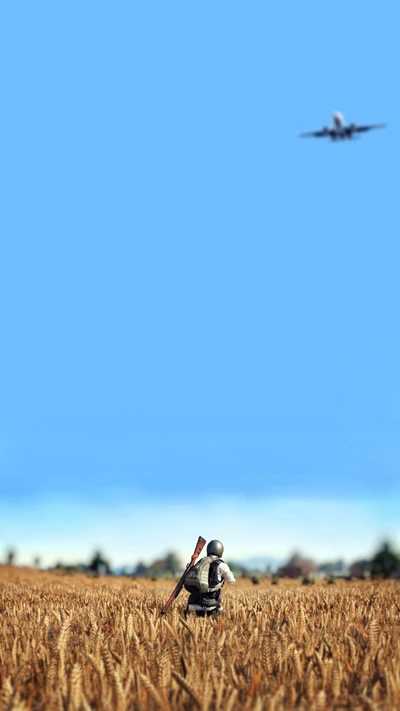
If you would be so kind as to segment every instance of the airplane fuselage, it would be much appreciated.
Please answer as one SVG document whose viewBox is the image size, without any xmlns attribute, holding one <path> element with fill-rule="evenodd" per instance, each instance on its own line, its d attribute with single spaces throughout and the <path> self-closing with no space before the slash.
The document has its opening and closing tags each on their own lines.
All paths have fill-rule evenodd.
<svg viewBox="0 0 400 711">
<path fill-rule="evenodd" d="M 338 139 L 344 139 L 350 137 L 346 131 L 346 126 L 345 121 L 343 116 L 340 112 L 336 111 L 332 114 L 333 123 L 333 127 L 331 137 L 333 140 Z"/>
<path fill-rule="evenodd" d="M 340 129 L 344 128 L 345 124 L 344 118 L 342 114 L 341 113 L 337 111 L 333 113 L 333 122 L 336 128 Z"/>
</svg>

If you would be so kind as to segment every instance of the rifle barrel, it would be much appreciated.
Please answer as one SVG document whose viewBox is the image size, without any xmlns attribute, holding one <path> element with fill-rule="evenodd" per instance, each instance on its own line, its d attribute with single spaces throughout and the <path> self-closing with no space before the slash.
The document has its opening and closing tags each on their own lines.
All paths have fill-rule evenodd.
<svg viewBox="0 0 400 711">
<path fill-rule="evenodd" d="M 202 550 L 206 542 L 205 539 L 199 536 L 195 549 L 190 561 L 187 565 L 185 570 L 173 591 L 171 595 L 161 610 L 161 614 L 165 614 L 168 609 L 174 600 L 180 592 L 183 586 L 185 578 L 188 572 L 195 562 Z"/>
</svg>

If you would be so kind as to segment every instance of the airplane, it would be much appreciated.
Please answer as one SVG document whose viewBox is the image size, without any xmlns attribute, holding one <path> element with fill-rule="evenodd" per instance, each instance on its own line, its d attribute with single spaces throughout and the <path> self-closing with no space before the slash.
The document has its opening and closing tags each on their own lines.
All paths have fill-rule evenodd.
<svg viewBox="0 0 400 711">
<path fill-rule="evenodd" d="M 323 127 L 322 130 L 304 133 L 300 133 L 298 137 L 329 137 L 333 140 L 341 140 L 352 139 L 355 134 L 366 132 L 372 129 L 383 128 L 387 125 L 385 124 L 372 124 L 368 125 L 346 124 L 343 116 L 340 112 L 336 111 L 332 114 L 333 122 L 333 127 Z"/>
</svg>

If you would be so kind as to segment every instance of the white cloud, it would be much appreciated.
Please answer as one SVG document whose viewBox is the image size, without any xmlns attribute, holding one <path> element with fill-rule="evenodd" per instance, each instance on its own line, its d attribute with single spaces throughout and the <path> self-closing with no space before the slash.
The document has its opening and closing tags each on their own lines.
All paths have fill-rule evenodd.
<svg viewBox="0 0 400 711">
<path fill-rule="evenodd" d="M 100 547 L 114 565 L 135 563 L 140 559 L 148 561 L 168 550 L 177 550 L 185 561 L 189 558 L 198 536 L 222 539 L 228 559 L 262 556 L 287 557 L 295 548 L 319 560 L 340 557 L 348 561 L 371 553 L 382 538 L 388 536 L 396 543 L 400 541 L 400 524 L 397 519 L 398 502 L 342 501 L 285 498 L 252 500 L 248 498 L 215 500 L 210 497 L 210 501 L 196 499 L 185 503 L 165 504 L 128 500 L 103 504 L 91 504 L 65 499 L 44 500 L 36 504 L 0 505 L 0 537 L 6 546 L 16 546 L 18 553 L 18 563 L 30 563 L 35 555 L 40 555 L 44 565 L 53 564 L 60 559 L 66 562 L 87 561 L 95 548 Z"/>
</svg>

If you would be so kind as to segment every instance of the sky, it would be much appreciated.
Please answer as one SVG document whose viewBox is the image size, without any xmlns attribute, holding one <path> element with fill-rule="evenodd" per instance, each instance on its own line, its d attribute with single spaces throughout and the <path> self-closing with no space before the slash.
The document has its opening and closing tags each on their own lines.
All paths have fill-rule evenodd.
<svg viewBox="0 0 400 711">
<path fill-rule="evenodd" d="M 0 159 L 0 560 L 12 546 L 22 564 L 39 554 L 43 563 L 86 561 L 98 546 L 115 566 L 147 561 L 172 549 L 188 560 L 199 535 L 223 540 L 227 560 L 265 555 L 286 558 L 294 549 L 320 560 L 341 556 L 348 561 L 369 554 L 387 536 L 400 548 L 400 394 L 398 158 L 400 145 L 398 80 L 400 7 L 393 2 L 379 8 L 376 2 L 301 3 L 183 2 L 38 2 L 5 3 L 0 9 L 1 154 Z M 298 138 L 297 133 L 329 125 L 336 109 L 351 123 L 388 123 L 387 128 L 344 143 Z"/>
</svg>

